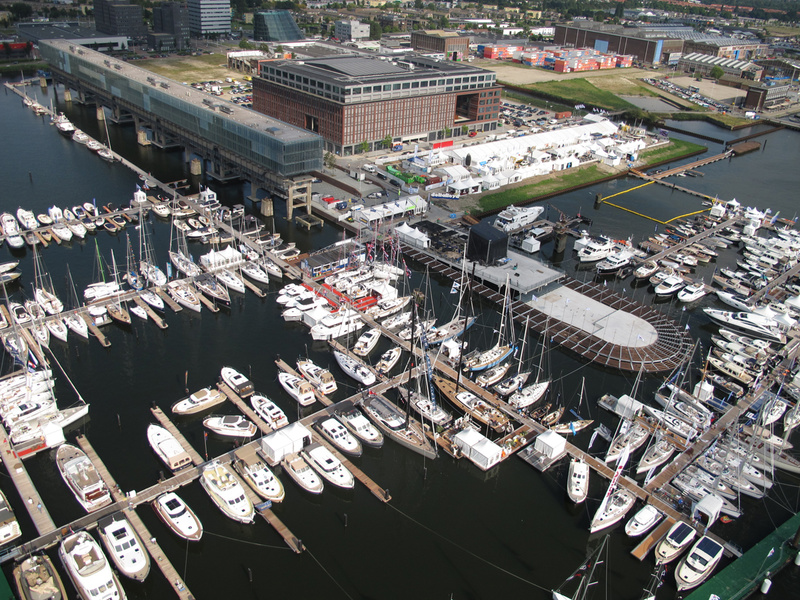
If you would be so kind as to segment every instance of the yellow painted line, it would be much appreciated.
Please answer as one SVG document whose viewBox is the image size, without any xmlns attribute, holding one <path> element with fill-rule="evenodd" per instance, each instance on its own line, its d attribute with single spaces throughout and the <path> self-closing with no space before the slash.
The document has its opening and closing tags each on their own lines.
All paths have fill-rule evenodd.
<svg viewBox="0 0 800 600">
<path fill-rule="evenodd" d="M 613 194 L 602 199 L 603 203 L 608 199 L 642 188 L 655 183 L 655 181 L 648 181 L 648 182 L 620 192 Z"/>
<path fill-rule="evenodd" d="M 608 205 L 630 213 L 635 215 L 655 222 L 661 224 L 667 224 L 677 219 L 678 219 L 706 212 L 711 209 L 708 208 L 674 217 L 666 221 L 663 221 L 628 208 L 623 207 L 609 202 L 604 202 Z"/>
</svg>

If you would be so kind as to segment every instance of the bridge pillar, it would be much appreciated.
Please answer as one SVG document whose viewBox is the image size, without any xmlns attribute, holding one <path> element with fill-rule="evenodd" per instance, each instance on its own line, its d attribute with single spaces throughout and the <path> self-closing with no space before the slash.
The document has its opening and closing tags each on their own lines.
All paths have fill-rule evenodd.
<svg viewBox="0 0 800 600">
<path fill-rule="evenodd" d="M 104 109 L 102 105 L 98 105 L 96 109 L 96 119 L 101 122 L 105 120 L 105 114 Z"/>
<path fill-rule="evenodd" d="M 46 89 L 48 86 L 46 78 L 44 76 L 40 76 L 39 80 L 39 84 L 41 88 Z"/>
<path fill-rule="evenodd" d="M 67 102 L 72 102 L 72 96 L 71 91 L 69 88 L 65 87 L 64 92 L 64 101 Z"/>
<path fill-rule="evenodd" d="M 295 208 L 302 208 L 304 205 L 306 214 L 311 214 L 311 187 L 312 179 L 309 177 L 299 177 L 292 180 L 286 180 L 287 190 L 287 220 L 291 220 Z"/>
<path fill-rule="evenodd" d="M 198 176 L 202 175 L 203 169 L 203 161 L 197 158 L 190 159 L 190 173 L 194 176 Z"/>
</svg>

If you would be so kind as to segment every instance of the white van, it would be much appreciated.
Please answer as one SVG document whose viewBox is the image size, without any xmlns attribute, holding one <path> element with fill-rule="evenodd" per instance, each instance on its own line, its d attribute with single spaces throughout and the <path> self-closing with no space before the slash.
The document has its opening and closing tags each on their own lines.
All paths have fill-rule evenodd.
<svg viewBox="0 0 800 600">
<path fill-rule="evenodd" d="M 365 164 L 362 166 L 362 170 L 369 173 L 374 173 L 376 172 L 376 168 L 374 165 L 370 164 Z"/>
</svg>

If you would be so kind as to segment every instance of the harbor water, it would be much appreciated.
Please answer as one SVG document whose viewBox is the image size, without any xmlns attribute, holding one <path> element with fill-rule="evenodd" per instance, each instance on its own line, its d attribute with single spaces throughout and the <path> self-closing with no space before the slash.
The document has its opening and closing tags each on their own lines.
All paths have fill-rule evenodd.
<svg viewBox="0 0 800 600">
<path fill-rule="evenodd" d="M 282 475 L 287 498 L 273 510 L 308 550 L 296 556 L 266 522 L 241 526 L 223 516 L 196 482 L 177 491 L 202 520 L 206 533 L 199 544 L 175 539 L 146 505 L 137 511 L 197 598 L 494 598 L 507 595 L 543 599 L 570 574 L 603 534 L 588 535 L 588 524 L 608 484 L 594 475 L 588 502 L 575 508 L 565 496 L 566 461 L 542 475 L 515 457 L 486 473 L 446 455 L 430 461 L 388 441 L 381 450 L 365 451 L 357 466 L 393 495 L 390 503 L 380 503 L 363 486 L 344 494 L 328 486 L 320 497 L 311 497 Z M 357 391 L 338 369 L 325 344 L 313 343 L 304 326 L 283 322 L 275 299 L 280 283 L 270 283 L 267 298 L 233 294 L 231 307 L 215 313 L 166 312 L 167 330 L 135 319 L 131 327 L 105 326 L 110 348 L 70 336 L 68 344 L 52 341 L 52 351 L 90 408 L 90 418 L 81 428 L 124 492 L 154 484 L 165 469 L 148 445 L 145 433 L 154 403 L 166 410 L 187 393 L 216 383 L 221 366 L 230 365 L 251 377 L 257 390 L 274 399 L 293 420 L 320 407 L 300 410 L 277 383 L 276 356 L 291 364 L 305 354 L 332 370 L 340 385 L 334 401 Z M 140 179 L 125 167 L 107 163 L 23 107 L 19 97 L 5 90 L 0 95 L 0 139 L 5 140 L 0 170 L 0 207 L 13 213 L 19 205 L 41 214 L 54 204 L 64 207 L 95 201 L 99 205 L 128 203 Z M 679 184 L 722 199 L 771 209 L 790 219 L 795 215 L 800 134 L 782 130 L 759 140 L 767 143 L 763 150 L 703 167 L 704 177 L 681 179 Z M 548 345 L 544 364 L 553 381 L 550 400 L 614 428 L 617 421 L 595 405 L 600 395 L 630 393 L 636 375 L 603 369 Z M 79 296 L 86 285 L 97 280 L 97 253 L 108 263 L 124 264 L 128 239 L 138 253 L 139 231 L 130 226 L 113 236 L 101 231 L 82 240 L 43 249 L 42 256 L 59 295 L 70 305 L 69 269 Z M 567 214 L 583 213 L 593 219 L 592 231 L 637 243 L 664 226 L 609 206 L 592 207 L 596 194 L 609 195 L 641 184 L 641 180 L 623 178 L 551 199 L 550 204 Z M 765 501 L 741 500 L 745 515 L 733 523 L 714 527 L 717 534 L 746 548 L 798 509 L 797 479 L 779 472 L 778 484 Z M 205 182 L 190 176 L 181 154 L 137 145 L 133 128 L 108 124 L 112 148 L 163 182 L 187 179 L 192 192 Z M 638 600 L 653 568 L 652 556 L 641 563 L 628 554 L 635 544 L 617 527 L 610 539 L 610 554 L 605 578 L 611 598 Z M 43 452 L 25 462 L 31 476 L 58 527 L 84 514 L 58 475 L 53 452 Z M 615 203 L 662 221 L 702 209 L 699 198 L 655 184 L 616 198 Z M 320 248 L 343 237 L 332 224 L 308 232 L 287 222 L 283 203 L 275 202 L 276 216 L 264 224 L 305 251 Z M 707 350 L 713 327 L 700 308 L 717 304 L 708 296 L 686 311 L 674 300 L 657 306 L 689 328 Z M 202 454 L 213 458 L 234 446 L 203 431 L 200 417 L 175 420 L 189 442 Z M 495 308 L 476 298 L 471 302 L 479 320 L 468 335 L 469 347 L 489 347 L 498 319 Z M 8 289 L 12 300 L 30 296 L 34 264 L 29 250 L 13 251 L 4 245 L 0 262 L 18 258 L 23 276 Z M 155 566 L 145 583 L 123 581 L 128 598 L 171 598 L 172 589 Z M 153 215 L 144 223 L 160 266 L 165 267 L 170 243 L 170 223 Z M 92 106 L 57 104 L 80 129 L 101 140 L 106 136 Z M 441 323 L 450 317 L 453 303 L 449 282 L 431 275 L 429 300 Z M 540 254 L 573 277 L 591 279 L 593 272 L 580 268 L 569 249 L 561 256 L 547 243 Z M 24 539 L 35 538 L 35 528 L 8 477 L 0 482 L 22 526 Z M 250 191 L 239 184 L 212 184 L 225 205 L 243 202 Z M 653 297 L 647 288 L 612 279 L 607 284 L 650 304 Z M 729 140 L 752 131 L 725 132 L 706 124 L 682 123 L 678 126 Z M 60 373 L 56 384 L 60 408 L 78 400 Z M 638 394 L 645 399 L 664 381 L 661 375 L 643 380 Z M 529 340 L 524 359 L 538 362 L 541 339 Z M 669 572 L 658 598 L 674 597 L 674 580 Z M 33 88 L 42 104 L 50 104 L 53 89 Z M 593 431 L 581 431 L 574 443 L 586 450 Z M 716 262 L 719 267 L 735 263 L 732 250 Z M 412 286 L 425 288 L 422 272 L 413 273 Z M 607 443 L 598 439 L 590 452 L 603 455 Z M 195 260 L 209 247 L 190 243 Z M 582 380 L 586 381 L 586 398 L 578 404 Z M 224 404 L 217 412 L 235 414 L 233 406 Z M 772 594 L 781 597 L 781 579 L 777 579 Z M 713 265 L 701 273 L 710 284 Z M 3 355 L 3 373 L 10 369 L 10 359 Z M 384 339 L 373 357 L 387 347 Z"/>
</svg>

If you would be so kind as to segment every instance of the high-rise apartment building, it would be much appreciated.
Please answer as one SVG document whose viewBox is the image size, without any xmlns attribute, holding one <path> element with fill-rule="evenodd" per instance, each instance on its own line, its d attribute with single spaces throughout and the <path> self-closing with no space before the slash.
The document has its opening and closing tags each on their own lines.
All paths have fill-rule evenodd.
<svg viewBox="0 0 800 600">
<path fill-rule="evenodd" d="M 133 38 L 143 38 L 147 33 L 147 27 L 143 19 L 142 6 L 131 4 L 126 0 L 94 0 L 95 29 L 99 32 L 117 36 L 124 35 Z"/>
<path fill-rule="evenodd" d="M 188 41 L 190 37 L 189 24 L 189 14 L 185 4 L 178 2 L 165 2 L 160 6 L 153 7 L 153 29 L 154 33 L 171 34 L 174 38 L 174 48 L 181 50 L 188 47 Z"/>
</svg>

